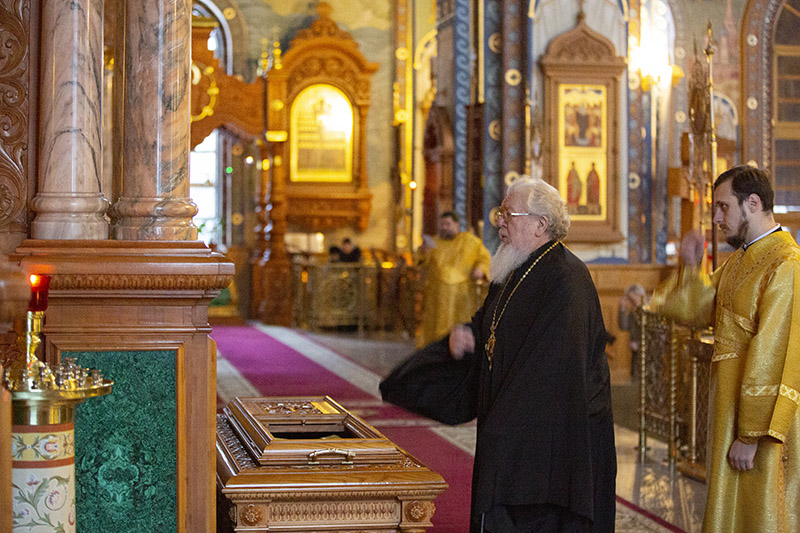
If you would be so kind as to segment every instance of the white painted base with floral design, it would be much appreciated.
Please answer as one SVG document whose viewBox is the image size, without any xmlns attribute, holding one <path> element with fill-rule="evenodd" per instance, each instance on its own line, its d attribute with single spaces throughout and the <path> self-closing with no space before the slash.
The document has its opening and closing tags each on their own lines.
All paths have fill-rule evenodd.
<svg viewBox="0 0 800 533">
<path fill-rule="evenodd" d="M 14 533 L 72 533 L 76 532 L 75 519 L 75 500 L 74 426 L 70 423 L 50 426 L 12 426 L 12 492 L 13 498 L 12 521 Z"/>
</svg>

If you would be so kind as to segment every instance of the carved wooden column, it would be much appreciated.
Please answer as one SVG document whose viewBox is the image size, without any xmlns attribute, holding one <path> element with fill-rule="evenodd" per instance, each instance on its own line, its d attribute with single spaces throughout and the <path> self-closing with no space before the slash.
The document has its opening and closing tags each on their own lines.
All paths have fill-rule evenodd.
<svg viewBox="0 0 800 533">
<path fill-rule="evenodd" d="M 103 14 L 103 2 L 99 0 L 54 0 L 43 3 L 40 95 L 39 170 L 38 192 L 32 204 L 37 214 L 32 224 L 32 237 L 39 239 L 107 239 L 108 225 L 104 217 L 108 202 L 101 191 L 102 160 Z"/>
<path fill-rule="evenodd" d="M 130 0 L 123 3 L 116 28 L 117 51 L 115 61 L 114 111 L 116 124 L 120 127 L 115 136 L 115 178 L 122 181 L 122 196 L 111 208 L 113 238 L 136 240 L 196 240 L 198 231 L 191 221 L 198 209 L 189 197 L 189 164 L 191 9 L 190 0 Z"/>
<path fill-rule="evenodd" d="M 0 186 L 0 253 L 10 254 L 18 244 L 28 236 L 28 213 L 27 206 L 35 191 L 35 185 L 28 184 L 28 176 L 35 167 L 36 139 L 35 128 L 31 127 L 29 117 L 35 116 L 36 99 L 29 89 L 31 80 L 36 78 L 38 61 L 31 61 L 31 57 L 37 58 L 39 41 L 38 24 L 38 12 L 38 4 L 22 0 L 0 0 L 0 32 L 3 44 L 3 58 L 0 62 L 0 93 L 5 95 L 0 100 Z"/>
</svg>

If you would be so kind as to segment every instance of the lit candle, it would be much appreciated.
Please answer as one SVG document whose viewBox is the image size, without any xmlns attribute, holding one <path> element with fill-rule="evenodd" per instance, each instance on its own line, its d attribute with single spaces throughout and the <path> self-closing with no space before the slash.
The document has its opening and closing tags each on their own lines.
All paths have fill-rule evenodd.
<svg viewBox="0 0 800 533">
<path fill-rule="evenodd" d="M 31 286 L 31 298 L 29 304 L 28 311 L 45 311 L 47 307 L 47 300 L 50 278 L 49 276 L 45 275 L 31 274 L 29 278 Z"/>
</svg>

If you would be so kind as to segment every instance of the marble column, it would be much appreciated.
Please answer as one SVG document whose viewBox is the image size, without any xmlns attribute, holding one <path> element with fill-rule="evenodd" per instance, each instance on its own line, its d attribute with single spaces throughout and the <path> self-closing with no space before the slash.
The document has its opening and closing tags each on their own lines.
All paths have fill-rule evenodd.
<svg viewBox="0 0 800 533">
<path fill-rule="evenodd" d="M 122 180 L 121 198 L 110 209 L 113 238 L 123 240 L 197 240 L 197 230 L 191 221 L 198 209 L 189 197 L 189 171 L 191 6 L 191 0 L 128 0 L 119 8 L 125 11 L 118 14 L 117 41 L 114 68 L 114 121 L 117 128 L 114 138 L 116 180 Z"/>
<path fill-rule="evenodd" d="M 104 216 L 108 203 L 101 189 L 102 164 L 103 0 L 48 0 L 42 7 L 39 161 L 38 191 L 31 204 L 37 215 L 32 222 L 31 234 L 34 239 L 107 239 L 108 224 Z"/>
</svg>

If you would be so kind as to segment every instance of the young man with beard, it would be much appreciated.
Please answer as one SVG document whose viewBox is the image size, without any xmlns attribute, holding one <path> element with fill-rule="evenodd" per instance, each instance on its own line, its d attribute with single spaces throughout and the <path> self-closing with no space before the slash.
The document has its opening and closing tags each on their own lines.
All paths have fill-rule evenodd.
<svg viewBox="0 0 800 533">
<path fill-rule="evenodd" d="M 586 266 L 562 244 L 570 225 L 567 209 L 557 190 L 540 179 L 522 179 L 510 186 L 496 218 L 501 244 L 491 261 L 489 294 L 469 325 L 458 325 L 451 329 L 448 344 L 452 358 L 467 363 L 476 382 L 477 443 L 473 475 L 471 521 L 472 532 L 609 532 L 614 530 L 616 463 L 608 368 L 605 350 L 606 334 L 597 293 Z"/>
<path fill-rule="evenodd" d="M 737 251 L 707 279 L 700 272 L 704 246 L 703 236 L 698 232 L 689 233 L 683 240 L 681 251 L 684 267 L 660 307 L 661 312 L 696 325 L 714 325 L 715 345 L 711 366 L 707 466 L 708 493 L 703 532 L 800 531 L 800 418 L 797 407 L 800 400 L 800 250 L 790 234 L 781 230 L 772 213 L 774 195 L 769 176 L 766 172 L 744 165 L 732 168 L 720 175 L 715 183 L 714 221 L 727 241 Z"/>
</svg>

